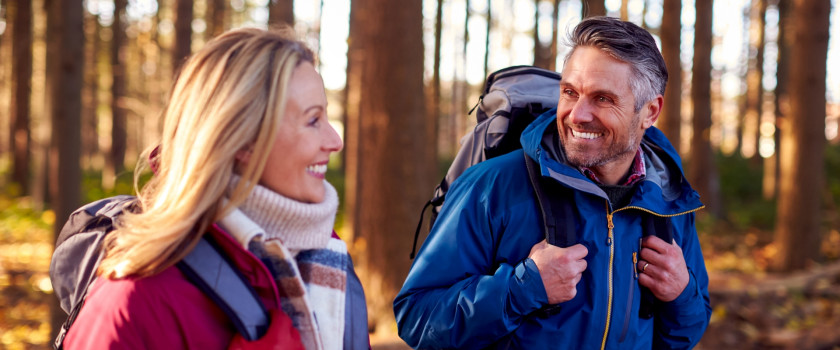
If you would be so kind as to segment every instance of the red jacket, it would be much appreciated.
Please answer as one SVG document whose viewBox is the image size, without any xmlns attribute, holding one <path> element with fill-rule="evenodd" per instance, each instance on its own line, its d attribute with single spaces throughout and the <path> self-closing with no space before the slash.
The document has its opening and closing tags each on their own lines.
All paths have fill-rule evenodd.
<svg viewBox="0 0 840 350">
<path fill-rule="evenodd" d="M 252 285 L 272 317 L 270 328 L 264 337 L 254 342 L 246 342 L 236 331 L 228 316 L 175 266 L 171 266 L 160 273 L 146 278 L 130 278 L 115 280 L 100 278 L 95 281 L 75 322 L 70 329 L 64 342 L 64 347 L 68 349 L 225 349 L 230 348 L 257 349 L 303 349 L 298 332 L 294 328 L 289 317 L 282 312 L 276 285 L 268 269 L 252 254 L 243 248 L 229 235 L 214 225 L 208 232 L 216 241 L 230 261 Z"/>
</svg>

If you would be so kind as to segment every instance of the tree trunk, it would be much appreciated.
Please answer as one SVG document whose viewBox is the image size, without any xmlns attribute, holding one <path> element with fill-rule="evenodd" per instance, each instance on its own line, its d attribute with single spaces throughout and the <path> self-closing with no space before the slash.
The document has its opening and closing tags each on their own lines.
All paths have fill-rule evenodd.
<svg viewBox="0 0 840 350">
<path fill-rule="evenodd" d="M 7 47 L 10 46 L 8 38 L 11 31 L 10 17 L 8 14 L 8 3 L 5 1 L 0 3 L 0 19 L 6 24 L 1 35 L 0 33 L 0 111 L 8 111 L 11 107 L 7 101 L 11 98 L 6 94 L 12 95 L 8 92 L 10 81 L 9 75 L 11 70 L 11 53 L 7 54 Z M 11 142 L 11 129 L 0 127 L 0 153 L 4 154 L 9 151 L 9 147 Z M 5 113 L 0 113 L 0 126 L 11 125 L 11 118 Z M 9 47 L 8 51 L 12 50 Z"/>
<path fill-rule="evenodd" d="M 627 0 L 623 0 L 621 1 L 620 12 L 620 19 L 624 21 L 628 21 L 629 19 L 629 11 L 628 6 L 629 6 L 628 2 L 630 2 Z"/>
<path fill-rule="evenodd" d="M 434 131 L 434 139 L 437 140 L 440 130 L 439 122 L 442 117 L 441 88 L 440 68 L 441 62 L 441 44 L 443 16 L 443 0 L 437 0 L 435 20 L 435 37 L 433 70 L 432 93 L 432 116 L 429 120 Z M 438 156 L 437 152 L 438 146 L 436 141 L 434 145 L 435 150 L 434 155 L 436 160 Z M 447 153 L 451 152 L 451 147 L 447 147 Z"/>
<path fill-rule="evenodd" d="M 662 113 L 657 124 L 679 153 L 681 146 L 681 129 L 682 121 L 681 112 L 682 90 L 682 69 L 680 56 L 681 30 L 681 0 L 664 0 L 661 30 L 661 40 L 662 52 L 669 74 L 669 80 L 666 86 L 664 105 Z"/>
<path fill-rule="evenodd" d="M 788 118 L 784 118 L 782 126 L 782 146 L 780 150 L 781 171 L 775 243 L 779 250 L 778 258 L 774 260 L 774 268 L 784 271 L 805 268 L 820 256 L 821 220 L 823 214 L 821 208 L 824 165 L 826 101 L 826 65 L 829 31 L 830 0 L 795 0 L 793 4 L 792 28 L 794 37 L 790 60 L 790 108 L 792 112 Z"/>
<path fill-rule="evenodd" d="M 466 119 L 461 117 L 462 113 L 468 104 L 469 92 L 469 85 L 467 81 L 467 50 L 469 38 L 468 26 L 470 15 L 470 2 L 467 0 L 465 2 L 464 23 L 464 31 L 462 37 L 462 46 L 460 52 L 454 51 L 457 65 L 453 65 L 452 93 L 450 125 L 452 125 L 452 136 L 450 139 L 455 147 L 458 148 L 460 138 L 465 127 Z"/>
<path fill-rule="evenodd" d="M 461 90 L 460 94 L 462 103 L 461 106 L 466 106 L 466 102 L 469 98 L 470 86 L 467 80 L 468 53 L 468 43 L 470 39 L 469 32 L 469 23 L 471 15 L 471 11 L 470 0 L 465 0 L 465 8 L 464 27 L 461 63 L 463 79 L 460 83 Z"/>
<path fill-rule="evenodd" d="M 694 53 L 692 80 L 693 122 L 693 135 L 691 140 L 690 159 L 691 164 L 689 178 L 693 186 L 700 195 L 707 208 L 707 212 L 715 218 L 720 217 L 722 211 L 719 198 L 719 180 L 710 140 L 712 122 L 711 117 L 711 55 L 712 33 L 712 15 L 713 1 L 697 1 L 696 6 Z"/>
<path fill-rule="evenodd" d="M 763 198 L 768 199 L 774 198 L 778 194 L 780 168 L 779 163 L 779 151 L 781 147 L 781 123 L 790 113 L 788 90 L 788 85 L 790 53 L 794 38 L 791 18 L 792 12 L 789 0 L 776 0 L 779 14 L 777 45 L 778 51 L 776 76 L 777 81 L 774 93 L 775 119 L 774 124 L 776 128 L 774 133 L 775 151 L 771 157 L 765 160 L 763 187 Z"/>
<path fill-rule="evenodd" d="M 486 31 L 485 43 L 484 60 L 484 77 L 486 78 L 489 74 L 489 60 L 490 38 L 492 26 L 492 0 L 487 0 Z M 437 52 L 436 59 L 439 59 L 439 47 L 436 47 Z M 442 0 L 438 0 L 439 6 L 440 9 L 442 2 Z M 436 34 L 437 36 L 438 43 L 440 39 L 440 34 Z M 439 16 L 441 14 L 439 11 Z"/>
<path fill-rule="evenodd" d="M 356 173 L 346 187 L 355 187 L 347 198 L 348 216 L 352 218 L 355 243 L 364 247 L 360 260 L 367 289 L 369 315 L 374 328 L 381 325 L 386 329 L 393 327 L 392 301 L 403 282 L 410 265 L 408 257 L 412 242 L 410 235 L 422 203 L 427 199 L 432 183 L 429 171 L 433 159 L 422 133 L 406 132 L 410 130 L 426 130 L 426 118 L 423 90 L 422 1 L 355 0 L 351 12 L 351 47 L 360 45 L 364 50 L 352 49 L 365 58 L 352 63 L 356 82 L 348 81 L 348 87 L 358 91 L 350 92 L 352 106 L 357 102 L 358 109 L 348 114 L 348 123 L 358 123 L 348 126 L 347 144 L 348 172 Z"/>
<path fill-rule="evenodd" d="M 534 66 L 540 67 L 549 70 L 555 70 L 556 66 L 558 25 L 559 0 L 552 0 L 552 35 L 551 40 L 547 45 L 542 43 L 539 38 L 540 18 L 540 9 L 539 11 L 540 0 L 535 0 L 535 22 L 533 39 L 534 37 Z"/>
<path fill-rule="evenodd" d="M 269 16 L 268 23 L 270 27 L 275 27 L 281 25 L 287 25 L 293 28 L 294 24 L 294 0 L 269 0 L 268 7 L 269 5 Z"/>
<path fill-rule="evenodd" d="M 582 18 L 597 16 L 604 16 L 607 14 L 604 0 L 582 0 Z"/>
<path fill-rule="evenodd" d="M 360 141 L 361 132 L 359 128 L 360 124 L 360 99 L 363 88 L 361 84 L 361 73 L 365 55 L 362 27 L 365 23 L 359 17 L 364 15 L 364 10 L 360 9 L 360 1 L 350 1 L 350 13 L 348 43 L 347 58 L 347 69 L 344 93 L 344 146 L 342 164 L 345 177 L 345 208 L 347 215 L 344 215 L 345 241 L 355 242 L 356 228 L 356 221 L 352 213 L 354 204 L 351 199 L 358 198 L 357 192 L 362 185 L 362 181 L 358 178 L 360 162 L 359 157 Z"/>
<path fill-rule="evenodd" d="M 227 9 L 226 0 L 206 0 L 208 1 L 207 5 L 206 20 L 208 27 L 207 26 L 206 38 L 208 41 L 224 32 L 226 27 L 225 20 Z"/>
<path fill-rule="evenodd" d="M 746 83 L 746 105 L 743 123 L 741 141 L 741 153 L 744 158 L 749 158 L 760 160 L 758 153 L 759 139 L 760 134 L 759 129 L 762 114 L 763 94 L 764 57 L 765 17 L 767 6 L 766 0 L 752 0 L 750 11 L 749 50 L 750 50 Z"/>
<path fill-rule="evenodd" d="M 172 61 L 167 56 L 168 50 L 158 50 L 153 62 L 155 67 L 154 72 L 147 83 L 148 88 L 148 98 L 150 107 L 155 113 L 159 113 L 163 110 L 165 102 L 165 90 L 170 84 L 172 75 L 167 73 L 167 63 Z M 158 30 L 158 26 L 160 22 L 160 10 L 151 18 L 152 24 L 150 38 L 150 42 L 154 45 L 160 42 L 160 35 Z M 151 123 L 156 133 L 160 133 L 161 127 L 161 123 L 160 118 L 152 118 Z"/>
<path fill-rule="evenodd" d="M 12 180 L 20 190 L 20 194 L 29 193 L 29 179 L 31 136 L 30 125 L 30 108 L 32 69 L 32 61 L 33 57 L 32 48 L 33 39 L 32 18 L 33 17 L 31 0 L 20 0 L 9 3 L 8 9 L 10 17 L 13 22 L 12 27 L 12 85 L 10 102 L 11 128 L 10 142 L 12 157 Z"/>
<path fill-rule="evenodd" d="M 112 69 L 111 102 L 112 119 L 111 124 L 111 145 L 106 162 L 106 171 L 103 171 L 103 177 L 102 184 L 105 189 L 113 188 L 116 176 L 124 170 L 125 158 L 127 143 L 126 114 L 123 101 L 126 97 L 126 67 L 127 59 L 125 49 L 126 38 L 124 25 L 127 0 L 114 0 L 114 20 L 112 26 L 112 36 L 110 56 L 110 61 Z"/>
<path fill-rule="evenodd" d="M 548 68 L 550 70 L 557 70 L 556 64 L 558 51 L 558 44 L 559 36 L 558 32 L 559 28 L 559 6 L 560 0 L 553 0 L 552 21 L 552 36 L 550 45 L 549 50 L 550 58 Z"/>
<path fill-rule="evenodd" d="M 191 42 L 192 30 L 191 26 L 193 18 L 193 0 L 175 0 L 176 4 L 175 15 L 176 16 L 174 25 L 175 29 L 175 37 L 172 49 L 172 68 L 174 75 L 178 74 L 181 65 L 184 61 L 191 53 Z"/>
<path fill-rule="evenodd" d="M 534 0 L 535 9 L 534 14 L 533 39 L 534 46 L 533 53 L 533 65 L 539 67 L 547 69 L 547 63 L 549 52 L 548 54 L 549 47 L 541 42 L 539 34 L 540 28 L 540 0 Z"/>
<path fill-rule="evenodd" d="M 85 15 L 85 36 L 90 39 L 86 42 L 85 57 L 85 66 L 91 68 L 85 70 L 83 96 L 81 129 L 82 145 L 81 143 L 82 165 L 83 169 L 89 170 L 93 170 L 94 159 L 97 155 L 99 149 L 97 127 L 98 126 L 97 109 L 99 104 L 98 93 L 99 86 L 98 81 L 99 74 L 96 69 L 97 65 L 100 47 L 100 31 L 99 16 L 87 13 Z"/>
<path fill-rule="evenodd" d="M 83 7 L 82 0 L 68 0 L 60 1 L 50 0 L 48 4 L 48 56 L 56 56 L 48 62 L 55 65 L 50 71 L 54 74 L 47 76 L 51 81 L 48 94 L 52 126 L 52 144 L 50 158 L 51 169 L 50 182 L 52 205 L 55 215 L 54 233 L 56 237 L 72 211 L 80 206 L 81 171 L 79 162 L 81 137 L 80 132 L 81 96 L 83 77 L 84 48 Z M 52 340 L 66 316 L 58 305 L 57 300 L 54 296 L 51 305 Z"/>
</svg>

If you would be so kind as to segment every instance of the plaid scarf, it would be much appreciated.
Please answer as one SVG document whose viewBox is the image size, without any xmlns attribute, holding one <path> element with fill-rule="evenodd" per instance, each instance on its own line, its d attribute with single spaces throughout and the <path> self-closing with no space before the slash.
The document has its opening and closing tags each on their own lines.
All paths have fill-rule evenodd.
<svg viewBox="0 0 840 350">
<path fill-rule="evenodd" d="M 301 251 L 294 257 L 279 240 L 271 240 L 263 241 L 259 238 L 251 241 L 248 249 L 264 262 L 272 273 L 279 291 L 282 309 L 292 320 L 294 326 L 300 333 L 302 342 L 307 349 L 343 349 L 346 278 L 345 267 L 350 261 L 344 241 L 331 238 L 325 249 L 314 249 Z"/>
<path fill-rule="evenodd" d="M 323 203 L 302 203 L 283 196 L 258 184 L 242 204 L 219 222 L 221 226 L 264 263 L 273 276 L 278 290 L 282 309 L 291 319 L 305 347 L 310 350 L 331 349 L 343 349 L 345 319 L 346 267 L 351 264 L 345 243 L 339 239 L 330 238 L 338 202 L 336 190 L 324 180 L 326 193 Z M 240 178 L 234 177 L 230 186 L 234 186 Z"/>
</svg>

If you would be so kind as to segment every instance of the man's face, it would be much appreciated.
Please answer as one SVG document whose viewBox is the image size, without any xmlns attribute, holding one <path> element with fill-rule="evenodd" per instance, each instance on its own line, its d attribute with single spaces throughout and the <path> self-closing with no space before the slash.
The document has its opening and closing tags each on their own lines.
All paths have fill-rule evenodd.
<svg viewBox="0 0 840 350">
<path fill-rule="evenodd" d="M 635 99 L 630 87 L 632 72 L 630 64 L 615 59 L 595 47 L 582 46 L 576 49 L 567 61 L 562 74 L 561 89 L 557 112 L 557 123 L 561 144 L 565 152 L 568 162 L 575 166 L 592 168 L 599 176 L 623 176 L 629 168 L 645 130 L 652 125 L 658 115 L 662 100 L 661 96 L 645 104 L 639 112 L 634 112 Z"/>
</svg>

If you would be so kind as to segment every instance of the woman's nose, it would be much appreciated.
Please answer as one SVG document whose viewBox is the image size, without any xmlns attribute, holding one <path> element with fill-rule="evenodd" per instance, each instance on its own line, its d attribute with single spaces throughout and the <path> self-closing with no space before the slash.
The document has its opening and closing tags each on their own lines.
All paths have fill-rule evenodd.
<svg viewBox="0 0 840 350">
<path fill-rule="evenodd" d="M 343 147 L 343 142 L 341 138 L 335 129 L 331 124 L 328 124 L 326 132 L 324 145 L 324 149 L 329 152 L 336 152 L 340 151 Z"/>
</svg>

